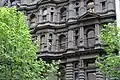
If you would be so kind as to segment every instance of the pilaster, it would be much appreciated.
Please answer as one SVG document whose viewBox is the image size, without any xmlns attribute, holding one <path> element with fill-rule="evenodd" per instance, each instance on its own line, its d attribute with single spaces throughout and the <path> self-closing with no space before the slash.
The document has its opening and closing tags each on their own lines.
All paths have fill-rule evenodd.
<svg viewBox="0 0 120 80">
<path fill-rule="evenodd" d="M 67 63 L 66 66 L 66 80 L 73 80 L 73 64 L 71 63 Z"/>
<path fill-rule="evenodd" d="M 72 29 L 69 29 L 68 34 L 68 52 L 66 53 L 73 53 L 75 52 L 71 49 L 74 49 L 74 41 L 73 34 L 74 36 L 73 31 Z"/>
<path fill-rule="evenodd" d="M 68 9 L 69 14 L 68 17 L 69 21 L 67 22 L 71 22 L 74 21 L 75 15 L 74 5 L 73 1 L 69 1 L 69 11 Z"/>
<path fill-rule="evenodd" d="M 84 62 L 81 58 L 79 61 L 79 80 L 85 80 L 85 73 L 84 66 Z"/>
<path fill-rule="evenodd" d="M 57 14 L 57 21 L 60 22 L 60 11 L 58 11 Z"/>
<path fill-rule="evenodd" d="M 51 22 L 51 13 L 49 12 L 51 12 L 50 8 L 51 7 L 47 8 L 48 13 L 47 17 L 48 16 L 47 18 L 49 19 L 47 21 Z"/>
<path fill-rule="evenodd" d="M 39 17 L 38 22 L 41 23 L 42 21 L 42 9 L 40 7 L 39 14 L 38 13 Z"/>
<path fill-rule="evenodd" d="M 53 34 L 52 47 L 53 45 L 52 51 L 55 51 L 56 43 L 56 36 Z"/>
<path fill-rule="evenodd" d="M 84 51 L 84 27 L 82 27 L 84 26 L 80 27 L 80 36 L 79 40 L 80 38 L 79 42 L 80 46 L 79 44 L 79 51 Z"/>
<path fill-rule="evenodd" d="M 57 17 L 56 10 L 53 15 L 53 22 L 56 22 L 57 21 Z"/>
<path fill-rule="evenodd" d="M 95 26 L 95 49 L 99 49 L 100 47 L 100 37 L 99 39 L 100 33 L 100 27 L 99 23 L 96 23 Z"/>
<path fill-rule="evenodd" d="M 37 34 L 37 51 L 40 51 L 40 36 L 41 35 Z"/>
<path fill-rule="evenodd" d="M 59 39 L 57 35 L 56 36 L 56 51 L 58 51 L 59 47 Z"/>
<path fill-rule="evenodd" d="M 40 44 L 41 46 L 41 51 L 44 51 L 45 42 L 46 34 L 45 37 L 41 39 L 40 43 L 41 42 Z M 43 41 L 44 39 L 44 43 Z"/>
<path fill-rule="evenodd" d="M 49 37 L 50 39 L 49 33 L 46 33 L 45 42 L 46 40 L 46 46 L 45 50 L 48 51 L 49 51 Z"/>
</svg>

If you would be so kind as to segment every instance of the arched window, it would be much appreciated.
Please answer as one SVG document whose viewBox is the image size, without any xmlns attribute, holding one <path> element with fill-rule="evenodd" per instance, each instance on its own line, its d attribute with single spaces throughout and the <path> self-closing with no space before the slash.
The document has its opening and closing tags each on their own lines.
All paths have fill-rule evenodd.
<svg viewBox="0 0 120 80">
<path fill-rule="evenodd" d="M 30 28 L 33 28 L 35 26 L 36 20 L 36 15 L 35 14 L 31 14 L 30 17 L 29 21 L 30 23 Z"/>
<path fill-rule="evenodd" d="M 60 16 L 61 20 L 62 21 L 66 21 L 66 14 L 67 10 L 64 6 L 63 8 L 61 8 L 60 12 L 61 18 Z"/>
<path fill-rule="evenodd" d="M 94 12 L 94 1 L 92 0 L 88 0 L 86 4 L 87 6 L 87 10 L 90 12 Z"/>
<path fill-rule="evenodd" d="M 95 33 L 93 29 L 89 30 L 87 32 L 87 46 L 90 47 L 94 47 L 95 41 Z"/>
<path fill-rule="evenodd" d="M 43 21 L 46 21 L 47 19 L 47 9 L 45 9 L 47 8 L 43 9 L 43 14 L 42 12 L 43 16 Z"/>
<path fill-rule="evenodd" d="M 59 40 L 59 45 L 60 49 L 64 49 L 63 50 L 67 47 L 65 47 L 66 37 L 65 35 L 60 35 Z"/>
<path fill-rule="evenodd" d="M 36 21 L 36 15 L 35 14 L 31 14 L 30 17 L 30 24 L 37 22 Z"/>
</svg>

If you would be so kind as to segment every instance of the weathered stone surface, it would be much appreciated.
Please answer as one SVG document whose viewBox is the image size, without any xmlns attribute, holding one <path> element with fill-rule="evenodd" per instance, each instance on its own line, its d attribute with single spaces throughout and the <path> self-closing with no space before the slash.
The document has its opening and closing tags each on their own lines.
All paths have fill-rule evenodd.
<svg viewBox="0 0 120 80">
<path fill-rule="evenodd" d="M 38 49 L 37 54 L 38 58 L 41 57 L 45 60 L 61 60 L 61 65 L 65 66 L 61 68 L 65 71 L 62 76 L 64 76 L 63 80 L 91 80 L 95 77 L 97 78 L 94 80 L 102 80 L 104 79 L 102 74 L 98 72 L 98 71 L 95 67 L 94 62 L 95 64 L 96 55 L 99 55 L 101 50 L 100 42 L 99 37 L 101 28 L 104 23 L 113 22 L 115 19 L 115 12 L 114 5 L 115 7 L 114 0 L 86 0 L 15 0 L 18 2 L 16 3 L 18 10 L 23 10 L 26 16 L 27 16 L 27 20 L 30 30 L 32 41 L 37 40 L 38 44 Z M 0 6 L 7 6 L 11 7 L 12 2 L 9 0 L 7 4 L 7 0 L 0 0 Z"/>
</svg>

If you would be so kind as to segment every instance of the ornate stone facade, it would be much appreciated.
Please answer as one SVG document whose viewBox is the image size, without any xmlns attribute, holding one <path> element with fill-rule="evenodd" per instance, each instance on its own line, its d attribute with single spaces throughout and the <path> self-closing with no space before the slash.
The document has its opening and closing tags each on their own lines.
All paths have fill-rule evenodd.
<svg viewBox="0 0 120 80">
<path fill-rule="evenodd" d="M 11 0 L 5 1 L 7 0 L 1 0 L 2 4 L 0 5 L 7 6 L 12 6 L 17 5 L 18 9 L 18 10 L 22 10 L 25 12 L 30 30 L 31 36 L 33 41 L 37 40 L 38 44 L 38 48 L 37 55 L 38 58 L 42 57 L 45 60 L 61 60 L 61 64 L 60 69 L 63 72 L 61 76 L 65 76 L 60 79 L 63 80 L 106 80 L 103 76 L 98 70 L 95 64 L 96 58 L 96 56 L 101 54 L 102 49 L 100 45 L 99 34 L 100 36 L 100 30 L 103 24 L 110 23 L 108 22 L 113 22 L 115 19 L 115 4 L 114 0 Z"/>
</svg>

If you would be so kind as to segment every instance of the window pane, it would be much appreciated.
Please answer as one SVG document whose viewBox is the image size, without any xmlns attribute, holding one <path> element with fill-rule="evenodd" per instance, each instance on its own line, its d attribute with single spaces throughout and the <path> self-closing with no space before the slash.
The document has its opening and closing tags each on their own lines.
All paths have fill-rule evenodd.
<svg viewBox="0 0 120 80">
<path fill-rule="evenodd" d="M 88 80 L 96 80 L 96 73 L 95 72 L 92 72 L 88 73 Z"/>
<path fill-rule="evenodd" d="M 91 30 L 87 32 L 87 43 L 88 47 L 94 47 L 95 42 L 95 38 L 93 37 L 95 37 L 94 30 Z"/>
<path fill-rule="evenodd" d="M 79 78 L 78 73 L 73 74 L 75 75 L 75 80 L 79 80 Z"/>
<path fill-rule="evenodd" d="M 94 32 L 95 31 L 91 30 L 87 33 L 88 38 L 94 37 Z"/>
<path fill-rule="evenodd" d="M 66 39 L 65 35 L 61 35 L 59 38 L 59 43 L 60 49 L 65 49 L 65 43 Z"/>
<path fill-rule="evenodd" d="M 95 39 L 93 37 L 92 39 L 88 39 L 88 47 L 94 47 L 95 41 Z"/>
<path fill-rule="evenodd" d="M 106 6 L 105 7 L 105 2 L 102 2 L 102 10 L 105 10 Z"/>
</svg>

